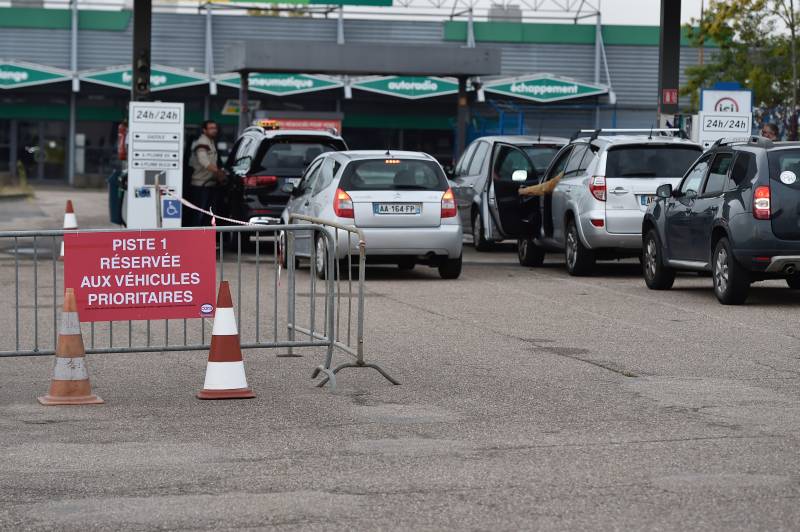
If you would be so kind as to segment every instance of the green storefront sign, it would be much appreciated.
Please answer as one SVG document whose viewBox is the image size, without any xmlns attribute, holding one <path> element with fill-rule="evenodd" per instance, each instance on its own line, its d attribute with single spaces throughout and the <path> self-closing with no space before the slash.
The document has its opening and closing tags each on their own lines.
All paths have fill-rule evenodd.
<svg viewBox="0 0 800 532">
<path fill-rule="evenodd" d="M 57 82 L 66 81 L 71 79 L 69 72 L 44 66 L 20 62 L 0 62 L 0 89 L 12 89 L 30 86 Z"/>
<path fill-rule="evenodd" d="M 203 84 L 208 82 L 205 74 L 159 66 L 154 66 L 151 70 L 150 82 L 152 91 L 164 90 Z M 131 90 L 132 76 L 130 67 L 120 66 L 99 71 L 89 72 L 81 74 L 80 79 L 84 81 L 126 90 Z"/>
<path fill-rule="evenodd" d="M 416 99 L 453 94 L 458 91 L 458 82 L 454 79 L 431 77 L 391 76 L 359 81 L 352 84 L 352 88 L 408 99 Z"/>
<path fill-rule="evenodd" d="M 342 83 L 337 80 L 324 77 L 301 74 L 281 73 L 251 73 L 248 78 L 249 90 L 277 96 L 283 96 L 327 90 L 341 87 Z M 223 74 L 216 79 L 219 84 L 235 88 L 240 88 L 240 76 L 236 74 Z"/>
<path fill-rule="evenodd" d="M 604 86 L 585 83 L 565 78 L 541 75 L 499 80 L 487 82 L 484 86 L 484 91 L 544 103 L 556 101 L 604 94 L 608 92 L 608 88 Z"/>
</svg>

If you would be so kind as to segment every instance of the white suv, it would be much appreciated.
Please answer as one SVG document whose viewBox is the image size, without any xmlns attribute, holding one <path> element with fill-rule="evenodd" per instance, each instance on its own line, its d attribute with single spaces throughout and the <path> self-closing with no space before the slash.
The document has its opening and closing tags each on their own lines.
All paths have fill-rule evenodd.
<svg viewBox="0 0 800 532">
<path fill-rule="evenodd" d="M 546 250 L 565 251 L 567 271 L 572 275 L 585 275 L 592 272 L 596 260 L 641 256 L 641 230 L 643 218 L 649 204 L 655 199 L 657 187 L 667 183 L 676 186 L 687 169 L 703 153 L 700 145 L 673 135 L 677 130 L 596 130 L 574 139 L 557 154 L 540 183 L 558 179 L 552 194 L 536 197 L 523 198 L 524 211 L 529 213 L 529 236 L 518 241 L 519 263 L 529 266 L 541 265 Z M 638 131 L 649 131 L 648 135 L 631 135 Z"/>
</svg>

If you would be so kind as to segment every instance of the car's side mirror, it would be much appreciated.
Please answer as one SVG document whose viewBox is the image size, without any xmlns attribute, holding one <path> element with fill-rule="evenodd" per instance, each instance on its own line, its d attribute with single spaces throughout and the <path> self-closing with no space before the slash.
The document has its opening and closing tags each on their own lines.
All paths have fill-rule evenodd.
<svg viewBox="0 0 800 532">
<path fill-rule="evenodd" d="M 671 198 L 673 191 L 671 184 L 663 184 L 658 187 L 656 193 L 657 197 L 662 198 Z"/>
<path fill-rule="evenodd" d="M 523 182 L 527 180 L 528 178 L 528 172 L 525 170 L 515 170 L 512 174 L 511 179 L 512 177 L 512 181 L 517 182 Z"/>
<path fill-rule="evenodd" d="M 293 195 L 294 195 L 294 191 L 297 189 L 293 183 L 287 182 L 281 188 L 282 191 L 288 194 Z"/>
<path fill-rule="evenodd" d="M 443 167 L 446 177 L 450 180 L 454 180 L 456 176 L 455 175 L 454 167 L 451 165 L 447 165 Z"/>
</svg>

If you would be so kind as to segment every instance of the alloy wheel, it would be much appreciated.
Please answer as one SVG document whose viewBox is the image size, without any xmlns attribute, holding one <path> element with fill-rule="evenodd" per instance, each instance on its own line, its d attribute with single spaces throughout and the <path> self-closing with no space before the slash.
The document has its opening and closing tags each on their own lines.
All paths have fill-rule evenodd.
<svg viewBox="0 0 800 532">
<path fill-rule="evenodd" d="M 726 292 L 729 280 L 728 263 L 728 254 L 725 248 L 721 247 L 718 252 L 715 262 L 714 273 L 714 280 L 715 288 L 719 294 L 723 294 Z"/>
<path fill-rule="evenodd" d="M 321 273 L 325 271 L 325 263 L 326 251 L 325 238 L 319 235 L 316 242 L 315 259 L 315 265 L 317 272 Z"/>
<path fill-rule="evenodd" d="M 566 243 L 566 257 L 567 263 L 570 269 L 574 268 L 577 255 L 577 235 L 574 226 L 571 226 L 567 234 Z"/>
<path fill-rule="evenodd" d="M 657 250 L 655 241 L 651 238 L 648 240 L 645 252 L 645 271 L 649 279 L 655 278 L 657 265 Z"/>
</svg>

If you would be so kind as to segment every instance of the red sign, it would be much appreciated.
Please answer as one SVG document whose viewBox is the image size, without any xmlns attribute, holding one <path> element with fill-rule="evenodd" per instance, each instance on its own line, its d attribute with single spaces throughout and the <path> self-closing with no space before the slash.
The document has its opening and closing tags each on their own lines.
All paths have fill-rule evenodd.
<svg viewBox="0 0 800 532">
<path fill-rule="evenodd" d="M 215 231 L 200 229 L 185 231 L 136 231 L 73 233 L 64 234 L 64 287 L 75 289 L 80 322 L 106 321 L 192 318 L 211 317 L 214 313 L 216 272 Z"/>
<path fill-rule="evenodd" d="M 678 89 L 663 89 L 662 98 L 662 104 L 667 105 L 674 104 L 678 104 Z"/>
</svg>

